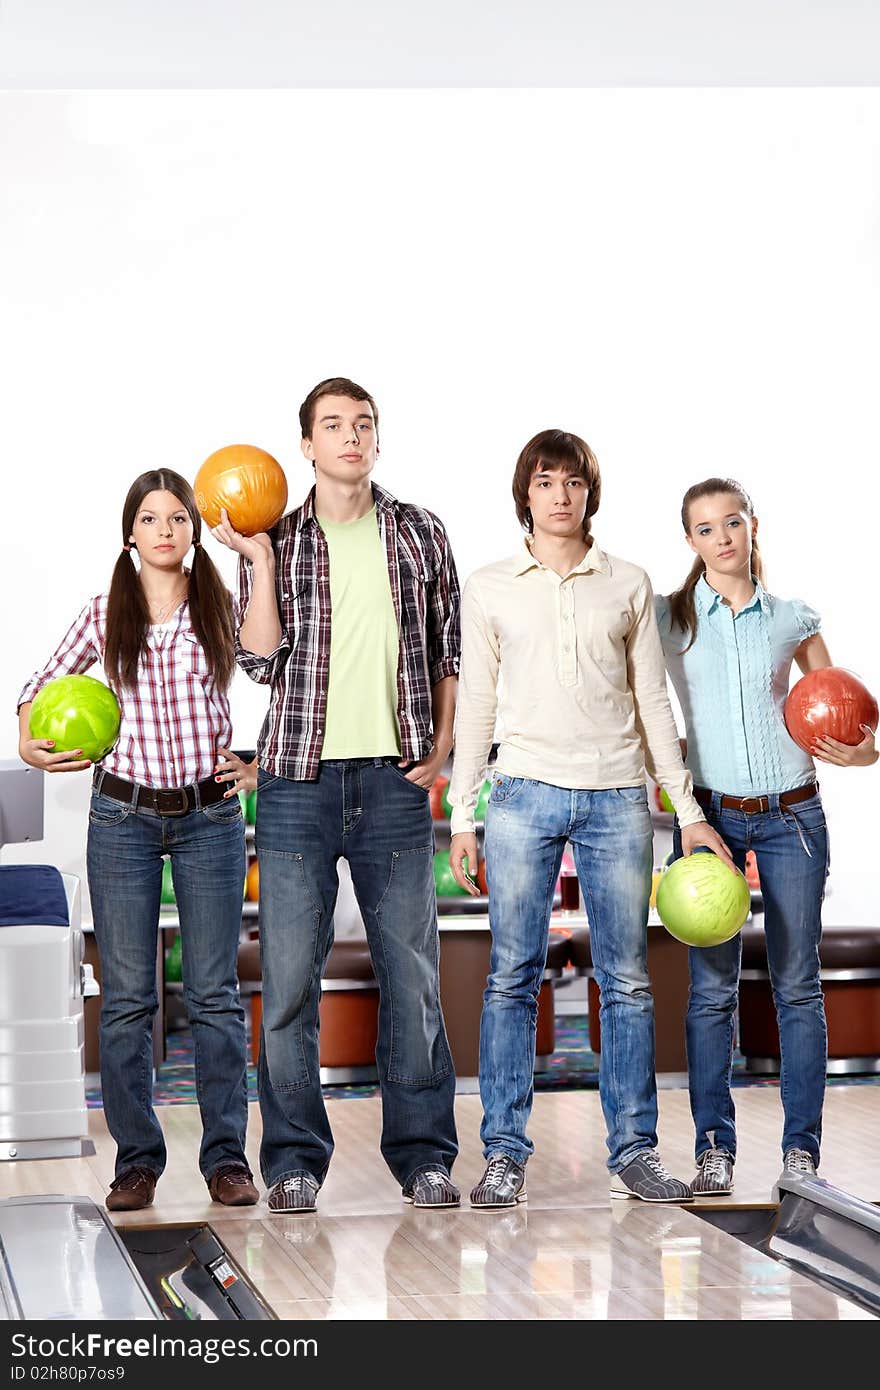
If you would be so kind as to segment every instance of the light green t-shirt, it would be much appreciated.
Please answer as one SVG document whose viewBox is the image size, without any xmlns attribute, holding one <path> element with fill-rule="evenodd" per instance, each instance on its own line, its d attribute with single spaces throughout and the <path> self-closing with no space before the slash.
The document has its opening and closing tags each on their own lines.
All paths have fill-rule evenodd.
<svg viewBox="0 0 880 1390">
<path fill-rule="evenodd" d="M 318 517 L 328 545 L 331 606 L 331 636 L 328 690 L 322 760 L 400 755 L 400 736 L 397 715 L 397 685 L 399 636 L 384 548 L 374 507 L 365 516 L 352 523 L 337 523 Z"/>
</svg>

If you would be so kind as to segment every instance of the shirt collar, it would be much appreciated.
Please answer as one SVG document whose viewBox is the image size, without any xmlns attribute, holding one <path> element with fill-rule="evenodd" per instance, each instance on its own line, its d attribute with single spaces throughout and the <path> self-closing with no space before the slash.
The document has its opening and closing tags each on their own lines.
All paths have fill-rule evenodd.
<svg viewBox="0 0 880 1390">
<path fill-rule="evenodd" d="M 398 507 L 397 499 L 391 494 L 374 482 L 371 486 L 374 501 L 378 514 L 392 512 Z M 317 519 L 315 511 L 315 503 L 316 489 L 313 485 L 300 510 L 298 529 L 303 530 L 309 525 L 317 525 Z"/>
<path fill-rule="evenodd" d="M 698 608 L 704 615 L 711 615 L 722 602 L 721 595 L 708 584 L 705 575 L 701 575 L 694 592 Z M 769 612 L 769 596 L 759 581 L 755 579 L 755 592 L 752 599 L 738 612 L 745 612 L 759 606 L 765 614 Z"/>
<path fill-rule="evenodd" d="M 572 569 L 569 573 L 585 573 L 594 570 L 610 575 L 610 565 L 607 557 L 598 545 L 594 538 L 591 545 L 580 563 Z M 545 568 L 533 554 L 530 537 L 524 537 L 522 550 L 511 561 L 513 573 L 517 578 L 531 570 Z"/>
</svg>

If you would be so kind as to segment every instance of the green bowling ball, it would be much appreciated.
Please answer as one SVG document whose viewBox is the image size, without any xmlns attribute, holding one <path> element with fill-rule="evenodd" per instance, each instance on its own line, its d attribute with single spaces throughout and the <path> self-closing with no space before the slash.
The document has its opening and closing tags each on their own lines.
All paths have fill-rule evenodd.
<svg viewBox="0 0 880 1390">
<path fill-rule="evenodd" d="M 485 820 L 492 784 L 490 780 L 486 780 L 481 789 L 477 801 L 474 814 L 475 822 L 483 822 Z"/>
<path fill-rule="evenodd" d="M 657 912 L 668 932 L 679 941 L 693 947 L 712 947 L 731 939 L 741 928 L 749 915 L 751 900 L 750 891 L 745 878 L 738 870 L 731 870 L 712 852 L 696 852 L 674 862 L 660 877 L 656 892 Z"/>
<path fill-rule="evenodd" d="M 454 879 L 449 861 L 449 851 L 444 850 L 434 853 L 433 866 L 435 890 L 438 897 L 467 896 L 466 891 Z"/>
<path fill-rule="evenodd" d="M 35 697 L 29 716 L 29 727 L 32 738 L 54 740 L 54 753 L 82 749 L 82 757 L 93 762 L 100 761 L 112 748 L 117 740 L 120 724 L 120 709 L 114 693 L 102 682 L 86 675 L 70 675 L 56 678 L 45 685 Z"/>
<path fill-rule="evenodd" d="M 165 959 L 165 976 L 166 982 L 180 982 L 182 978 L 182 938 L 178 933 L 167 953 Z"/>
<path fill-rule="evenodd" d="M 248 793 L 244 810 L 245 821 L 249 825 L 255 825 L 256 820 L 257 792 L 255 790 Z"/>
<path fill-rule="evenodd" d="M 173 882 L 171 859 L 165 859 L 163 863 L 162 875 L 161 898 L 161 904 L 174 904 L 176 900 Z"/>
</svg>

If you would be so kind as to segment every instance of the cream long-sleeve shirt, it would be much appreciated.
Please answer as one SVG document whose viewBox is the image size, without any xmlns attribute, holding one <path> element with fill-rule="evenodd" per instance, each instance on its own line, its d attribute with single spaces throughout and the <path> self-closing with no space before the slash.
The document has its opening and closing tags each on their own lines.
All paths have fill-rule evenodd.
<svg viewBox="0 0 880 1390">
<path fill-rule="evenodd" d="M 462 644 L 452 780 L 448 795 L 452 808 L 451 833 L 470 831 L 493 739 L 498 741 L 497 771 L 567 788 L 604 789 L 644 784 L 645 768 L 671 799 L 683 826 L 706 819 L 692 794 L 692 776 L 684 767 L 666 683 L 666 671 L 650 581 L 640 567 L 602 552 L 594 540 L 583 561 L 564 577 L 538 562 L 527 543 L 520 554 L 477 570 L 466 583 L 462 601 Z"/>
</svg>

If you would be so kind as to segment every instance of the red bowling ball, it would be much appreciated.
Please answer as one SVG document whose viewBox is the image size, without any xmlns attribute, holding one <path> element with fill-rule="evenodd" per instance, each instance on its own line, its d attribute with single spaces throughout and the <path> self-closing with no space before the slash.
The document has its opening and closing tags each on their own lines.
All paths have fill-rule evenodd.
<svg viewBox="0 0 880 1390">
<path fill-rule="evenodd" d="M 796 683 L 788 695 L 784 710 L 785 723 L 791 737 L 804 751 L 811 752 L 817 738 L 830 737 L 844 744 L 856 745 L 866 737 L 860 725 L 866 725 L 876 732 L 878 724 L 878 703 L 866 686 L 850 670 L 832 666 L 809 672 Z"/>
</svg>

